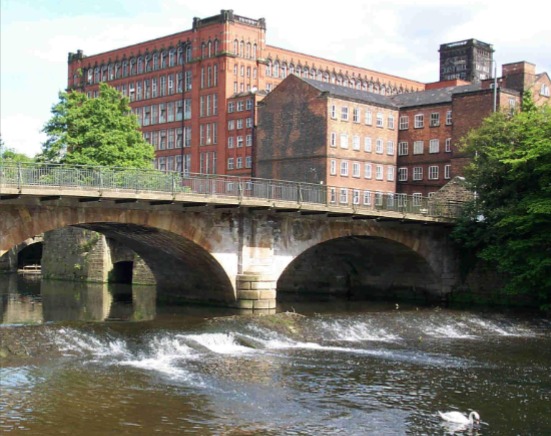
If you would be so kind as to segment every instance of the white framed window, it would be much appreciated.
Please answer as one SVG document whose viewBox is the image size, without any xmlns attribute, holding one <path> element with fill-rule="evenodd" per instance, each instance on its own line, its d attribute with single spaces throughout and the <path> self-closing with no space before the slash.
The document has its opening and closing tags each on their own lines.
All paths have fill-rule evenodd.
<svg viewBox="0 0 551 436">
<path fill-rule="evenodd" d="M 337 112 L 336 105 L 331 105 L 330 108 L 330 116 L 332 119 L 336 119 L 337 117 Z"/>
<path fill-rule="evenodd" d="M 336 188 L 332 187 L 330 189 L 330 200 L 329 198 L 330 203 L 336 203 Z"/>
<path fill-rule="evenodd" d="M 344 160 L 342 160 L 340 164 L 340 175 L 343 176 L 347 177 L 348 175 L 348 161 Z"/>
<path fill-rule="evenodd" d="M 340 138 L 340 147 L 344 149 L 347 149 L 348 147 L 348 134 L 344 133 L 341 133 Z"/>
<path fill-rule="evenodd" d="M 365 163 L 364 166 L 364 177 L 367 179 L 372 179 L 372 164 L 370 163 Z"/>
<path fill-rule="evenodd" d="M 393 166 L 387 166 L 387 181 L 394 181 L 395 179 L 395 167 Z"/>
<path fill-rule="evenodd" d="M 438 180 L 439 176 L 439 167 L 437 166 L 429 166 L 428 171 L 428 179 L 431 180 Z"/>
<path fill-rule="evenodd" d="M 353 122 L 355 123 L 359 123 L 360 121 L 360 109 L 358 108 L 353 108 Z"/>
<path fill-rule="evenodd" d="M 390 192 L 386 194 L 387 202 L 387 208 L 392 209 L 394 208 L 395 198 L 395 197 L 394 193 L 390 193 Z"/>
<path fill-rule="evenodd" d="M 375 205 L 378 206 L 382 206 L 383 204 L 383 194 L 381 191 L 377 191 L 376 193 L 375 191 Z"/>
<path fill-rule="evenodd" d="M 452 123 L 452 111 L 450 110 L 449 109 L 446 113 L 446 125 L 451 125 Z"/>
<path fill-rule="evenodd" d="M 383 165 L 376 165 L 376 180 L 383 180 Z"/>
<path fill-rule="evenodd" d="M 360 136 L 356 135 L 354 135 L 352 139 L 352 146 L 353 150 L 358 151 L 360 150 Z"/>
<path fill-rule="evenodd" d="M 253 119 L 249 117 L 250 118 L 246 118 L 246 127 L 248 128 L 252 128 L 253 126 Z"/>
<path fill-rule="evenodd" d="M 243 127 L 243 119 L 238 119 L 236 123 L 236 129 L 242 129 Z"/>
<path fill-rule="evenodd" d="M 390 140 L 388 141 L 387 142 L 387 155 L 394 155 L 395 153 L 394 141 Z"/>
<path fill-rule="evenodd" d="M 371 137 L 365 137 L 364 140 L 364 151 L 370 153 L 372 152 L 372 141 Z"/>
<path fill-rule="evenodd" d="M 227 169 L 229 170 L 233 170 L 234 168 L 234 158 L 228 158 L 227 163 Z"/>
<path fill-rule="evenodd" d="M 349 114 L 348 109 L 350 109 L 346 106 L 342 106 L 341 109 L 341 120 L 344 121 L 348 121 L 349 119 Z"/>
<path fill-rule="evenodd" d="M 369 206 L 372 204 L 372 198 L 371 191 L 364 191 L 363 194 L 363 204 Z"/>
<path fill-rule="evenodd" d="M 403 167 L 398 169 L 398 180 L 401 181 L 407 181 L 408 179 L 408 169 L 407 167 Z"/>
<path fill-rule="evenodd" d="M 244 111 L 245 106 L 245 102 L 241 100 L 237 102 L 237 111 L 239 112 Z"/>
<path fill-rule="evenodd" d="M 440 114 L 438 113 L 431 113 L 430 116 L 430 127 L 436 127 L 440 126 Z"/>
<path fill-rule="evenodd" d="M 445 152 L 451 152 L 451 138 L 447 138 L 445 141 Z"/>
<path fill-rule="evenodd" d="M 361 176 L 360 172 L 360 163 L 356 162 L 353 162 L 352 169 L 352 177 L 354 177 L 358 178 Z"/>
<path fill-rule="evenodd" d="M 246 156 L 245 167 L 247 168 L 251 168 L 252 166 L 252 157 L 250 156 Z"/>
<path fill-rule="evenodd" d="M 431 139 L 429 142 L 429 153 L 439 153 L 439 139 Z"/>
<path fill-rule="evenodd" d="M 396 194 L 397 198 L 397 203 L 398 207 L 406 207 L 407 205 L 407 194 L 399 193 L 401 194 Z"/>
<path fill-rule="evenodd" d="M 237 136 L 237 141 L 236 145 L 238 149 L 239 148 L 243 147 L 243 136 Z"/>
<path fill-rule="evenodd" d="M 424 115 L 422 114 L 416 114 L 414 118 L 414 128 L 423 128 L 424 126 Z"/>
<path fill-rule="evenodd" d="M 422 194 L 420 193 L 413 193 L 412 196 L 412 205 L 418 207 L 422 205 Z"/>
<path fill-rule="evenodd" d="M 356 189 L 354 189 L 353 192 L 353 204 L 357 205 L 360 204 L 360 190 Z"/>
<path fill-rule="evenodd" d="M 233 148 L 234 146 L 234 137 L 230 136 L 228 138 L 228 148 Z"/>
<path fill-rule="evenodd" d="M 365 113 L 365 124 L 370 125 L 372 125 L 372 111 L 368 109 Z"/>
<path fill-rule="evenodd" d="M 452 165 L 448 164 L 444 166 L 444 179 L 450 179 L 451 177 L 451 166 Z"/>
<path fill-rule="evenodd" d="M 246 147 L 251 147 L 252 145 L 252 134 L 247 134 L 246 137 Z"/>
<path fill-rule="evenodd" d="M 330 175 L 336 175 L 337 173 L 337 162 L 335 159 L 331 159 L 330 164 Z"/>
<path fill-rule="evenodd" d="M 403 141 L 398 143 L 398 155 L 400 156 L 404 156 L 408 155 L 408 142 Z"/>
<path fill-rule="evenodd" d="M 229 102 L 228 105 L 228 113 L 233 113 L 235 110 L 235 103 L 233 102 Z"/>
<path fill-rule="evenodd" d="M 409 117 L 407 116 L 400 116 L 399 121 L 399 130 L 407 130 L 409 127 Z"/>
<path fill-rule="evenodd" d="M 416 155 L 423 154 L 424 152 L 424 142 L 422 141 L 415 141 L 413 145 L 413 154 Z"/>
<path fill-rule="evenodd" d="M 342 204 L 347 204 L 348 202 L 348 189 L 346 188 L 340 188 L 340 195 L 339 202 Z"/>
<path fill-rule="evenodd" d="M 376 144 L 376 153 L 379 154 L 383 154 L 384 152 L 384 143 L 382 139 L 378 138 L 377 137 Z"/>
<path fill-rule="evenodd" d="M 388 114 L 387 123 L 388 129 L 394 130 L 395 128 L 395 120 L 394 115 L 390 114 L 389 116 Z"/>
<path fill-rule="evenodd" d="M 384 127 L 384 117 L 383 113 L 379 112 L 378 112 L 376 116 L 376 126 L 380 128 Z"/>
<path fill-rule="evenodd" d="M 332 132 L 330 138 L 330 147 L 336 147 L 337 145 L 337 134 L 334 132 Z"/>
<path fill-rule="evenodd" d="M 421 167 L 414 167 L 413 170 L 412 180 L 418 181 L 423 179 L 423 168 Z"/>
<path fill-rule="evenodd" d="M 540 90 L 540 95 L 542 96 L 549 97 L 550 95 L 550 87 L 546 84 L 542 84 Z"/>
<path fill-rule="evenodd" d="M 235 128 L 235 120 L 229 120 L 228 123 L 228 130 L 234 130 Z"/>
</svg>

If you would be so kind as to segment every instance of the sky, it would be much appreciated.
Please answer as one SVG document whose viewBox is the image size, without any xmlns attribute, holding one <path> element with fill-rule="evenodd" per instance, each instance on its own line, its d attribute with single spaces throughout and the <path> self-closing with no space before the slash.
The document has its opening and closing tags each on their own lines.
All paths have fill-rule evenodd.
<svg viewBox="0 0 551 436">
<path fill-rule="evenodd" d="M 254 19 L 265 18 L 267 26 L 266 41 L 270 45 L 424 82 L 435 82 L 439 78 L 439 44 L 473 38 L 493 44 L 499 77 L 502 64 L 520 61 L 526 61 L 536 64 L 536 71 L 551 74 L 551 27 L 549 23 L 550 6 L 538 0 L 525 0 L 511 8 L 499 0 L 362 0 L 348 0 L 344 3 L 329 2 L 330 7 L 324 7 L 320 1 L 302 0 L 280 0 L 275 2 L 244 0 L 211 0 L 200 2 L 185 0 L 100 0 L 86 1 L 64 0 L 0 0 L 0 133 L 5 147 L 32 156 L 39 152 L 46 137 L 40 130 L 50 118 L 52 106 L 59 101 L 58 95 L 67 85 L 67 54 L 81 49 L 86 56 L 190 29 L 194 17 L 204 18 L 218 14 L 223 9 L 233 9 L 236 14 Z"/>
</svg>

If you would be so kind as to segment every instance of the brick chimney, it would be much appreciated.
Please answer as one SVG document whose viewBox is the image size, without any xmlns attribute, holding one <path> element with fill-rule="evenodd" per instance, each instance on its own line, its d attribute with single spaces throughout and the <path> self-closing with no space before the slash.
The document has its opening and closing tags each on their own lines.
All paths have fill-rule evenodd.
<svg viewBox="0 0 551 436">
<path fill-rule="evenodd" d="M 535 81 L 536 77 L 536 65 L 525 61 L 521 61 L 502 65 L 502 74 L 504 82 L 504 87 L 522 92 L 530 88 Z"/>
</svg>

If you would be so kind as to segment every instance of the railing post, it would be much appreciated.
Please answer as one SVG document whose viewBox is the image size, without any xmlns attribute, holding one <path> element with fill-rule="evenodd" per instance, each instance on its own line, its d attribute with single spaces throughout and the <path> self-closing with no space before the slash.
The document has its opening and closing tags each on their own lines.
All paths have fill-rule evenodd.
<svg viewBox="0 0 551 436">
<path fill-rule="evenodd" d="M 22 171 L 21 162 L 18 162 L 17 166 L 18 170 L 18 189 L 21 189 L 22 185 Z"/>
<path fill-rule="evenodd" d="M 297 188 L 297 203 L 301 204 L 303 199 L 302 196 L 302 188 L 301 183 L 298 183 Z"/>
</svg>

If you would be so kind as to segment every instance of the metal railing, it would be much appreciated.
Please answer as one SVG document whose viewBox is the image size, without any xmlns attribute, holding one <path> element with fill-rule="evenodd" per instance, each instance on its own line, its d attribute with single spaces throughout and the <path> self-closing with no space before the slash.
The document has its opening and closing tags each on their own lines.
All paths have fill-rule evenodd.
<svg viewBox="0 0 551 436">
<path fill-rule="evenodd" d="M 174 195 L 181 193 L 200 194 L 206 196 L 229 197 L 241 199 L 250 198 L 305 204 L 351 207 L 357 212 L 376 211 L 387 211 L 443 218 L 456 218 L 460 212 L 463 203 L 402 194 L 386 193 L 350 188 L 307 183 L 234 176 L 198 174 L 193 173 L 183 176 L 178 172 L 167 172 L 156 170 L 102 167 L 72 166 L 56 164 L 22 163 L 8 163 L 4 161 L 0 163 L 0 187 L 15 187 L 19 189 L 38 186 L 98 190 L 112 190 L 133 192 L 170 193 Z"/>
</svg>

